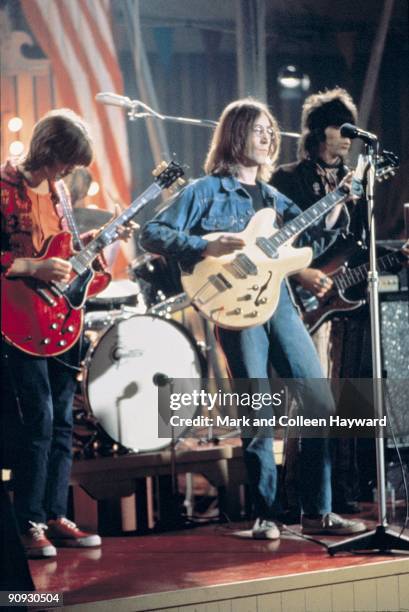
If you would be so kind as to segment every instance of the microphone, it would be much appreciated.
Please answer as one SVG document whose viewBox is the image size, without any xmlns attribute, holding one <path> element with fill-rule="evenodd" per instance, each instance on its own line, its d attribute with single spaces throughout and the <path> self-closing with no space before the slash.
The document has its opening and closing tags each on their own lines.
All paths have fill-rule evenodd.
<svg viewBox="0 0 409 612">
<path fill-rule="evenodd" d="M 378 140 L 377 136 L 374 134 L 364 130 L 352 124 L 348 123 L 344 123 L 340 128 L 340 132 L 341 136 L 352 139 L 359 138 L 367 143 L 371 143 Z"/>
<path fill-rule="evenodd" d="M 128 108 L 132 109 L 136 105 L 128 97 L 113 93 L 109 92 L 101 92 L 95 95 L 95 100 L 99 103 L 109 105 L 118 106 L 124 108 Z"/>
<path fill-rule="evenodd" d="M 152 379 L 155 386 L 162 387 L 173 383 L 173 378 L 168 377 L 166 374 L 158 372 L 159 373 L 154 374 L 153 379 Z"/>
</svg>

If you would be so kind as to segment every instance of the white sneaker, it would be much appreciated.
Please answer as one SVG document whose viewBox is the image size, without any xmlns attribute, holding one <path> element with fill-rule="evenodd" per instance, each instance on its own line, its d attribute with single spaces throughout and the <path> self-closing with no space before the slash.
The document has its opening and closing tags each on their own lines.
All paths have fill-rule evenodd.
<svg viewBox="0 0 409 612">
<path fill-rule="evenodd" d="M 315 519 L 311 519 L 304 516 L 302 518 L 302 533 L 312 535 L 351 535 L 367 531 L 367 527 L 363 521 L 357 520 L 346 519 L 332 512 Z"/>
<path fill-rule="evenodd" d="M 253 526 L 252 531 L 252 538 L 256 539 L 275 540 L 280 538 L 280 531 L 276 524 L 272 521 L 264 519 L 257 518 Z"/>
</svg>

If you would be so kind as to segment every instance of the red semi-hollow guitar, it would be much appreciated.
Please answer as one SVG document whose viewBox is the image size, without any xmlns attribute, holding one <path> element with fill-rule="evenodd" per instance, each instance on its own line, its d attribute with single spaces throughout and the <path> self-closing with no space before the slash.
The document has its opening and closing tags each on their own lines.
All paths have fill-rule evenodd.
<svg viewBox="0 0 409 612">
<path fill-rule="evenodd" d="M 45 283 L 30 277 L 10 277 L 2 276 L 2 294 L 1 298 L 2 310 L 2 334 L 6 341 L 29 354 L 37 356 L 56 356 L 69 350 L 77 341 L 81 333 L 83 321 L 83 313 L 82 306 L 87 298 L 102 291 L 106 285 L 105 275 L 101 275 L 93 269 L 93 265 L 96 258 L 103 249 L 118 238 L 117 228 L 130 222 L 139 210 L 152 200 L 164 189 L 172 185 L 179 177 L 183 176 L 183 169 L 173 161 L 163 169 L 163 165 L 156 171 L 157 175 L 154 182 L 120 215 L 108 223 L 95 238 L 91 241 L 79 252 L 73 251 L 72 236 L 67 232 L 62 232 L 50 238 L 45 246 L 45 251 L 36 261 L 57 257 L 67 260 L 72 264 L 72 273 L 68 283 L 55 282 Z"/>
</svg>

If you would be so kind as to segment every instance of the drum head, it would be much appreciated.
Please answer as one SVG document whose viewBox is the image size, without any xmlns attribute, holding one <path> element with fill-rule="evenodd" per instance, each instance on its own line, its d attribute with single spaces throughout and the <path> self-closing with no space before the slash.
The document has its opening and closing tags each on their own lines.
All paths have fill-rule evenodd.
<svg viewBox="0 0 409 612">
<path fill-rule="evenodd" d="M 158 389 L 152 381 L 155 374 L 164 374 L 171 378 L 197 379 L 195 382 L 186 381 L 186 392 L 199 388 L 202 373 L 199 354 L 193 342 L 181 326 L 154 316 L 137 315 L 127 319 L 115 321 L 93 347 L 87 360 L 84 380 L 86 397 L 91 411 L 109 435 L 123 445 L 136 451 L 158 450 L 170 444 L 171 438 L 158 438 Z M 193 418 L 195 410 L 190 408 L 182 414 Z M 176 438 L 181 436 L 187 428 L 180 428 L 175 433 Z"/>
</svg>

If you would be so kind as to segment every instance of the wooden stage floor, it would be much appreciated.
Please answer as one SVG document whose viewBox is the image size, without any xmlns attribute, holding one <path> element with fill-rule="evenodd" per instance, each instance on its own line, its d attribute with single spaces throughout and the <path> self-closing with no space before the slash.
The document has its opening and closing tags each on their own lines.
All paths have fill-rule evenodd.
<svg viewBox="0 0 409 612">
<path fill-rule="evenodd" d="M 162 610 L 207 612 L 246 611 L 250 612 L 279 611 L 286 612 L 307 611 L 400 610 L 409 609 L 409 557 L 400 555 L 378 555 L 350 554 L 330 557 L 324 548 L 285 532 L 279 542 L 255 541 L 250 538 L 249 523 L 236 523 L 228 525 L 206 525 L 183 531 L 154 535 L 105 538 L 101 549 L 60 549 L 56 560 L 42 560 L 30 561 L 30 569 L 37 589 L 41 591 L 58 591 L 64 593 L 64 609 L 82 611 Z M 342 538 L 321 537 L 322 542 L 334 542 Z"/>
</svg>

